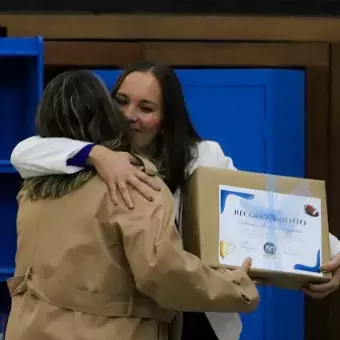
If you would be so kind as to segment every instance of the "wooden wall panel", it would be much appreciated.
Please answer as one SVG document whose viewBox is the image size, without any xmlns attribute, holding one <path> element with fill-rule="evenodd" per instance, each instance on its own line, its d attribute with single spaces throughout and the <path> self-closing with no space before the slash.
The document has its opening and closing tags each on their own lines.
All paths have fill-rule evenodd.
<svg viewBox="0 0 340 340">
<path fill-rule="evenodd" d="M 326 66 L 306 67 L 306 129 L 307 133 L 306 138 L 306 174 L 308 178 L 319 179 L 329 181 L 329 132 L 330 86 L 330 74 L 328 65 Z"/>
<path fill-rule="evenodd" d="M 330 76 L 329 67 L 312 67 L 306 69 L 306 129 L 307 133 L 306 138 L 306 174 L 308 178 L 319 179 L 329 181 L 329 114 L 330 98 L 329 94 L 330 86 Z M 317 300 L 306 297 L 305 302 L 305 340 L 322 340 L 334 339 L 330 337 L 329 321 L 330 299 Z"/>
<path fill-rule="evenodd" d="M 161 43 L 143 43 L 144 54 L 147 59 L 159 61 L 176 66 L 180 65 L 203 66 L 224 66 L 229 65 L 237 67 L 247 66 L 245 67 L 302 67 L 323 66 L 328 67 L 329 61 L 327 44 L 321 43 L 226 43 L 190 42 L 163 42 Z"/>
<path fill-rule="evenodd" d="M 328 44 L 323 43 L 219 43 L 199 42 L 195 43 L 173 42 L 162 42 L 152 43 L 143 41 L 135 42 L 123 42 L 109 41 L 105 42 L 89 41 L 70 41 L 48 40 L 45 43 L 45 65 L 72 65 L 85 66 L 89 65 L 104 66 L 113 65 L 122 67 L 136 60 L 145 59 L 163 62 L 173 66 L 191 66 L 214 67 L 231 66 L 240 67 L 244 66 L 261 67 L 328 67 L 329 61 Z"/>
<path fill-rule="evenodd" d="M 44 45 L 44 64 L 49 66 L 56 65 L 60 66 L 67 65 L 85 66 L 94 65 L 103 66 L 110 65 L 114 65 L 118 67 L 125 67 L 132 62 L 143 58 L 142 47 L 140 44 L 129 42 L 112 42 L 86 41 L 46 41 Z"/>
<path fill-rule="evenodd" d="M 328 189 L 328 195 L 329 199 L 328 203 L 330 212 L 330 217 L 331 231 L 340 239 L 340 202 L 339 198 L 340 186 L 340 43 L 331 44 L 331 91 L 330 89 L 331 101 L 330 128 L 329 134 L 330 140 L 330 146 L 329 150 L 330 154 L 330 166 L 329 173 L 330 177 Z M 334 339 L 339 338 L 339 327 L 340 305 L 340 292 L 339 290 L 329 298 L 330 304 L 329 303 L 328 326 L 330 333 L 330 339 Z"/>
<path fill-rule="evenodd" d="M 331 103 L 330 126 L 330 178 L 329 195 L 330 203 L 329 201 L 330 216 L 330 220 L 335 229 L 333 229 L 340 237 L 340 202 L 339 198 L 340 186 L 340 42 L 332 45 L 331 58 L 332 63 L 331 72 Z"/>
<path fill-rule="evenodd" d="M 8 27 L 8 36 L 24 36 L 41 35 L 46 39 L 82 39 L 153 40 L 210 40 L 259 41 L 308 41 L 327 42 L 340 40 L 340 18 L 334 17 L 292 17 L 256 16 L 180 15 L 134 15 L 84 14 L 79 13 L 75 14 L 0 14 L 0 24 Z"/>
</svg>

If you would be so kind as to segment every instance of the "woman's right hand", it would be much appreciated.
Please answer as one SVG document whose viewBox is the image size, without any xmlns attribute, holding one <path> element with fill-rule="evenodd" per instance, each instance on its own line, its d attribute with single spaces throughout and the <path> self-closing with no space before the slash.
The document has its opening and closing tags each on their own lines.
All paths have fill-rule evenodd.
<svg viewBox="0 0 340 340">
<path fill-rule="evenodd" d="M 252 259 L 251 257 L 247 257 L 242 264 L 241 267 L 242 268 L 246 271 L 248 275 L 252 265 Z M 254 285 L 266 285 L 266 281 L 262 279 L 253 279 L 252 281 Z"/>
<path fill-rule="evenodd" d="M 126 205 L 131 209 L 135 206 L 129 193 L 128 185 L 132 186 L 141 193 L 144 197 L 150 201 L 153 201 L 153 191 L 155 190 L 159 191 L 160 187 L 155 180 L 133 165 L 134 164 L 139 164 L 138 160 L 130 154 L 126 152 L 116 152 L 102 146 L 96 145 L 91 150 L 88 160 L 96 169 L 98 173 L 107 184 L 108 184 L 112 200 L 113 200 L 114 204 L 118 204 L 117 187 L 121 194 Z"/>
<path fill-rule="evenodd" d="M 251 257 L 247 257 L 242 264 L 241 267 L 242 268 L 246 271 L 248 275 L 251 268 L 252 263 L 252 259 Z M 259 285 L 264 283 L 264 281 L 257 279 L 252 280 L 252 281 L 254 285 Z"/>
<path fill-rule="evenodd" d="M 248 274 L 251 267 L 252 263 L 252 259 L 251 257 L 247 257 L 242 264 L 241 267 L 242 268 L 243 268 Z"/>
</svg>

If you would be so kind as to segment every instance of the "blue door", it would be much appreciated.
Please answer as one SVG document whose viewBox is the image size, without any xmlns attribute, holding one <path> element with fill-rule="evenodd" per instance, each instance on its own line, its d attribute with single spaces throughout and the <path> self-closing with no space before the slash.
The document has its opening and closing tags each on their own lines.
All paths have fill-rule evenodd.
<svg viewBox="0 0 340 340">
<path fill-rule="evenodd" d="M 304 177 L 304 72 L 288 70 L 235 70 L 181 70 L 177 72 L 182 84 L 187 104 L 193 123 L 203 138 L 218 141 L 227 155 L 232 157 L 237 168 L 242 170 L 291 176 Z M 244 325 L 241 340 L 304 340 L 304 303 L 302 293 L 274 288 L 260 287 L 261 301 L 259 309 L 255 313 L 248 315 L 242 315 Z"/>
<path fill-rule="evenodd" d="M 231 156 L 238 169 L 258 172 L 300 177 L 304 177 L 304 72 L 296 70 L 245 69 L 221 70 L 176 70 L 182 84 L 187 105 L 193 122 L 200 135 L 205 139 L 213 140 L 219 142 L 227 156 Z M 259 309 L 255 313 L 248 315 L 242 315 L 244 325 L 241 340 L 304 340 L 304 303 L 302 293 L 268 287 L 260 287 L 261 301 Z M 101 70 L 96 72 L 111 89 L 120 71 Z"/>
</svg>

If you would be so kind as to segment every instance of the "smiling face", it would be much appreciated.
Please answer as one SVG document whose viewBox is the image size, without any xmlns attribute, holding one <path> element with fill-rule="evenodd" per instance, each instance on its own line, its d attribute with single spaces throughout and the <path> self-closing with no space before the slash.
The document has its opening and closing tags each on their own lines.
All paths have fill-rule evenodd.
<svg viewBox="0 0 340 340">
<path fill-rule="evenodd" d="M 133 143 L 138 151 L 150 146 L 160 132 L 160 129 L 162 117 L 162 106 L 161 89 L 158 80 L 149 72 L 136 72 L 129 73 L 122 82 L 115 96 L 115 98 L 119 107 L 130 123 L 132 134 Z"/>
</svg>

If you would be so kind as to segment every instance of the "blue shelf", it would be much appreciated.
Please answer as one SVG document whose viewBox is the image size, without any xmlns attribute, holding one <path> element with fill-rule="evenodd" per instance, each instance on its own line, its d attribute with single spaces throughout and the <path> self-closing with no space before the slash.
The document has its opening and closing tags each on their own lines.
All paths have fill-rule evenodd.
<svg viewBox="0 0 340 340">
<path fill-rule="evenodd" d="M 0 282 L 2 282 L 6 281 L 11 277 L 13 276 L 15 269 L 13 265 L 12 267 L 1 267 L 0 270 Z"/>
<path fill-rule="evenodd" d="M 13 167 L 9 160 L 8 161 L 4 160 L 0 160 L 0 174 L 5 173 L 17 173 L 16 169 Z M 1 273 L 1 269 L 0 271 Z"/>
<path fill-rule="evenodd" d="M 19 174 L 0 173 L 0 212 L 1 216 L 0 233 L 0 281 L 4 280 L 10 277 L 13 273 L 15 263 L 16 243 L 16 227 L 17 205 L 17 194 L 20 189 L 21 181 Z"/>
<path fill-rule="evenodd" d="M 0 57 L 18 57 L 22 58 L 34 56 L 40 58 L 38 57 L 42 56 L 41 50 L 42 52 L 43 41 L 41 37 L 29 37 L 25 38 L 0 38 Z"/>
<path fill-rule="evenodd" d="M 0 282 L 6 280 L 13 275 L 16 249 L 16 235 L 17 195 L 20 188 L 21 178 L 10 162 L 10 156 L 14 147 L 22 140 L 35 134 L 35 120 L 36 112 L 43 90 L 43 41 L 39 36 L 30 38 L 0 38 L 0 161 L 0 212 L 1 216 L 0 233 Z"/>
<path fill-rule="evenodd" d="M 0 38 L 0 104 L 1 110 L 0 121 L 0 173 L 14 173 L 15 171 L 8 161 L 10 157 L 11 152 L 18 142 L 31 135 L 35 134 L 35 118 L 36 110 L 42 94 L 43 88 L 43 40 L 39 37 L 31 38 Z"/>
</svg>

